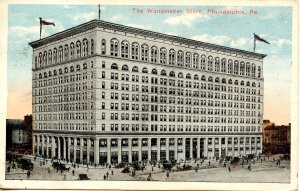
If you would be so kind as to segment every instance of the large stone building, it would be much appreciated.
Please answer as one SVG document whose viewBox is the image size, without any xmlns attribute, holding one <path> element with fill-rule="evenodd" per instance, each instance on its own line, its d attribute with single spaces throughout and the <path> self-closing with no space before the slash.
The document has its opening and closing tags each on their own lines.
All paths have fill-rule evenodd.
<svg viewBox="0 0 300 191">
<path fill-rule="evenodd" d="M 94 20 L 30 43 L 33 49 L 33 133 L 35 154 L 50 157 L 55 157 L 81 163 L 112 163 L 148 160 L 162 160 L 230 156 L 244 156 L 248 154 L 258 154 L 262 152 L 262 122 L 264 85 L 263 72 L 263 59 L 266 55 L 212 44 L 97 20 Z"/>
</svg>

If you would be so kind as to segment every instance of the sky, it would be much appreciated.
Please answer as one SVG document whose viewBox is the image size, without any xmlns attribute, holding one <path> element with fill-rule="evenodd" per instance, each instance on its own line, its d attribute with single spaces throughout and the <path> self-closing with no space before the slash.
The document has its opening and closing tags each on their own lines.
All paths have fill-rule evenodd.
<svg viewBox="0 0 300 191">
<path fill-rule="evenodd" d="M 264 119 L 268 119 L 277 124 L 282 125 L 290 123 L 290 117 L 292 57 L 292 7 L 254 7 L 202 6 L 173 6 L 133 5 L 127 6 L 109 5 L 101 6 L 101 20 L 178 36 L 249 51 L 253 51 L 253 33 L 257 34 L 271 43 L 270 45 L 261 42 L 257 42 L 256 47 L 256 52 L 268 55 L 264 60 Z M 7 75 L 8 90 L 7 109 L 7 118 L 12 119 L 22 119 L 24 115 L 32 113 L 31 81 L 32 75 L 32 49 L 28 43 L 39 39 L 39 16 L 47 21 L 54 22 L 55 26 L 43 26 L 42 38 L 56 33 L 89 21 L 94 19 L 98 19 L 98 5 L 25 5 L 15 4 L 8 7 L 8 40 Z M 208 9 L 219 10 L 244 11 L 245 14 L 208 14 Z M 149 13 L 147 9 L 174 9 L 181 11 L 178 13 Z M 187 10 L 194 10 L 195 14 L 189 14 Z"/>
</svg>

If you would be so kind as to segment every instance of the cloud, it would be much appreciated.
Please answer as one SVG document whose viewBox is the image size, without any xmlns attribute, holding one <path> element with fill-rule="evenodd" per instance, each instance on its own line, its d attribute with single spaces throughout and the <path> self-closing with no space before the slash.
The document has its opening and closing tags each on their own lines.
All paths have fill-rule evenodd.
<svg viewBox="0 0 300 191">
<path fill-rule="evenodd" d="M 124 16 L 120 15 L 114 15 L 113 18 L 112 16 L 110 20 L 114 22 L 119 20 Z"/>
<path fill-rule="evenodd" d="M 87 12 L 85 13 L 78 13 L 80 14 L 73 16 L 72 14 L 72 18 L 77 22 L 85 22 L 90 21 L 97 18 L 97 16 L 98 16 L 96 12 Z"/>
<path fill-rule="evenodd" d="M 179 16 L 171 17 L 170 17 L 164 20 L 163 22 L 169 25 L 174 26 L 183 25 L 188 27 L 192 27 L 193 23 L 198 22 L 204 21 L 206 20 L 210 20 L 210 17 L 208 15 L 198 14 L 189 14 L 185 13 Z"/>
<path fill-rule="evenodd" d="M 229 45 L 232 47 L 245 47 L 245 45 L 249 44 L 251 40 L 249 39 L 243 38 L 240 38 L 236 39 L 232 39 Z"/>
<path fill-rule="evenodd" d="M 191 37 L 192 39 L 205 42 L 218 44 L 220 45 L 224 45 L 226 44 L 231 40 L 230 37 L 224 35 L 220 35 L 212 36 L 207 34 L 204 34 L 200 35 Z"/>
<path fill-rule="evenodd" d="M 261 20 L 265 20 L 274 19 L 277 15 L 275 12 L 269 11 L 268 14 L 265 14 L 260 17 Z"/>
<path fill-rule="evenodd" d="M 25 27 L 23 26 L 14 26 L 9 28 L 9 32 L 14 34 L 18 36 L 33 35 L 39 35 L 40 29 L 40 27 L 38 26 Z M 48 36 L 49 34 L 44 29 L 42 32 L 43 37 L 44 36 Z"/>
<path fill-rule="evenodd" d="M 128 26 L 136 28 L 145 29 L 150 29 L 151 27 L 150 26 L 146 26 L 141 24 L 136 24 L 132 23 L 130 24 L 125 24 Z"/>
<path fill-rule="evenodd" d="M 274 45 L 279 46 L 277 47 L 288 46 L 292 45 L 292 44 L 291 40 L 282 38 L 280 39 L 278 39 L 270 41 L 271 44 Z"/>
<path fill-rule="evenodd" d="M 174 32 L 168 32 L 165 34 L 176 36 L 178 36 L 178 34 Z"/>
</svg>

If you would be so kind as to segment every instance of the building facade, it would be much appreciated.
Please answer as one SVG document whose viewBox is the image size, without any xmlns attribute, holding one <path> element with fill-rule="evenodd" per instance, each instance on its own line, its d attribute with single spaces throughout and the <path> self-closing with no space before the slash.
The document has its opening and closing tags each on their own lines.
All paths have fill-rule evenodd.
<svg viewBox="0 0 300 191">
<path fill-rule="evenodd" d="M 35 154 L 44 156 L 64 159 L 75 162 L 96 164 L 140 161 L 145 160 L 164 160 L 230 156 L 244 156 L 250 154 L 260 154 L 262 150 L 262 124 L 264 84 L 263 79 L 263 59 L 266 55 L 221 46 L 102 21 L 94 20 L 31 43 L 33 50 L 33 139 L 34 143 L 33 150 Z"/>
</svg>

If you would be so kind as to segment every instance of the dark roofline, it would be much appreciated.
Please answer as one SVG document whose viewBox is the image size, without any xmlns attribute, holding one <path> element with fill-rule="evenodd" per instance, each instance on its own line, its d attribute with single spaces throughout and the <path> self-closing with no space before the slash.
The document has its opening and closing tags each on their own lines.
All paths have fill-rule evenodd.
<svg viewBox="0 0 300 191">
<path fill-rule="evenodd" d="M 220 50 L 226 50 L 231 51 L 237 53 L 242 53 L 251 56 L 262 58 L 266 57 L 268 55 L 243 50 L 224 46 L 194 40 L 176 36 L 172 35 L 169 35 L 161 33 L 143 29 L 122 25 L 100 20 L 93 20 L 54 34 L 39 40 L 34 41 L 29 43 L 32 48 L 36 48 L 44 45 L 54 41 L 60 40 L 71 35 L 78 34 L 78 33 L 98 27 L 108 28 L 114 30 L 122 31 L 132 33 L 139 33 L 142 35 L 150 36 L 159 39 L 163 39 L 177 42 L 183 44 L 191 44 L 195 46 Z"/>
</svg>

